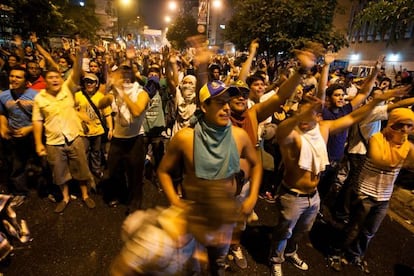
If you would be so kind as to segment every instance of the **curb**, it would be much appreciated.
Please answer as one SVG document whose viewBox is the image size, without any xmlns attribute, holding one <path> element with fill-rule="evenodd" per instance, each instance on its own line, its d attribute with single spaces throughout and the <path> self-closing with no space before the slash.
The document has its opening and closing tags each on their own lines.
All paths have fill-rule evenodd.
<svg viewBox="0 0 414 276">
<path fill-rule="evenodd" d="M 414 234 L 414 194 L 411 193 L 411 191 L 398 186 L 396 186 L 390 201 L 390 207 L 388 212 L 389 216 L 399 222 L 401 225 Z"/>
</svg>

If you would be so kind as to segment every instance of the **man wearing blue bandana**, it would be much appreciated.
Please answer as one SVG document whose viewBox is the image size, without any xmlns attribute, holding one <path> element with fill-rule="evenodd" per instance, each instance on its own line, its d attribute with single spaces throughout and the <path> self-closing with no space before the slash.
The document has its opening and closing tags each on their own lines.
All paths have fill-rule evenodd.
<svg viewBox="0 0 414 276">
<path fill-rule="evenodd" d="M 189 127 L 180 130 L 171 140 L 158 170 L 158 177 L 171 204 L 187 209 L 188 228 L 198 242 L 205 246 L 207 250 L 211 275 L 223 275 L 226 255 L 228 251 L 235 222 L 241 220 L 243 216 L 251 213 L 256 201 L 255 199 L 245 201 L 239 208 L 235 200 L 236 186 L 235 174 L 240 171 L 240 158 L 245 158 L 250 166 L 252 187 L 258 188 L 260 183 L 262 170 L 254 148 L 247 133 L 242 129 L 231 125 L 230 118 L 230 97 L 225 86 L 221 81 L 214 80 L 209 82 L 200 89 L 199 95 L 200 107 L 203 114 L 193 129 Z M 184 168 L 183 193 L 184 200 L 180 199 L 174 189 L 170 173 L 182 163 Z M 255 193 L 251 193 L 253 198 Z"/>
</svg>

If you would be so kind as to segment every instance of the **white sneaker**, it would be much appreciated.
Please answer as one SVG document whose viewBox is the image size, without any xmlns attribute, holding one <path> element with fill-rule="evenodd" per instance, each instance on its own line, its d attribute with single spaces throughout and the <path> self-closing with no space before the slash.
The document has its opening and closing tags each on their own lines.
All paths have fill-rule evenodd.
<svg viewBox="0 0 414 276">
<path fill-rule="evenodd" d="M 282 264 L 273 264 L 271 270 L 271 276 L 283 276 L 281 265 Z"/>
<path fill-rule="evenodd" d="M 306 271 L 309 268 L 307 264 L 301 259 L 300 258 L 297 253 L 292 254 L 294 255 L 289 256 L 285 256 L 285 258 L 289 261 L 295 266 L 299 269 Z"/>
<path fill-rule="evenodd" d="M 247 261 L 245 256 L 240 245 L 236 245 L 231 248 L 231 251 L 234 257 L 234 262 L 235 260 L 236 265 L 242 269 L 246 269 L 247 267 Z"/>
</svg>

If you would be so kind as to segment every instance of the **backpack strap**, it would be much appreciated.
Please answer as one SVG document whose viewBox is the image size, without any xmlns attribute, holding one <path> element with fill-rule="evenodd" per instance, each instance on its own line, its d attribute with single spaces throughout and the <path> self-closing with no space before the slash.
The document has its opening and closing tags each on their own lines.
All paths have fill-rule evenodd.
<svg viewBox="0 0 414 276">
<path fill-rule="evenodd" d="M 97 107 L 93 102 L 88 94 L 83 90 L 82 89 L 82 93 L 88 101 L 90 105 L 93 109 L 98 117 L 105 132 L 109 131 L 108 130 L 107 126 L 102 117 L 100 113 L 98 108 Z"/>
</svg>

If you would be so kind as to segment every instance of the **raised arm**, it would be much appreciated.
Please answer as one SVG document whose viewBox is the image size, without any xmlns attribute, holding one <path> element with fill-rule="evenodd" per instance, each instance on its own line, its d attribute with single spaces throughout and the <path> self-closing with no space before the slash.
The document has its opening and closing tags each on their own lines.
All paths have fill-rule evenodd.
<svg viewBox="0 0 414 276">
<path fill-rule="evenodd" d="M 178 69 L 176 56 L 173 54 L 171 54 L 168 59 L 168 62 L 166 68 L 166 74 L 167 82 L 169 89 L 168 89 L 170 93 L 174 96 L 175 96 L 177 87 L 179 83 L 178 74 Z"/>
<path fill-rule="evenodd" d="M 348 128 L 352 125 L 359 122 L 364 118 L 370 114 L 370 113 L 377 104 L 393 97 L 397 94 L 407 94 L 411 86 L 407 86 L 405 87 L 401 87 L 393 89 L 387 92 L 376 97 L 369 103 L 355 110 L 349 114 L 345 116 L 335 120 L 326 120 L 322 122 L 325 124 L 330 124 L 329 129 L 329 134 L 334 134 L 339 132 Z"/>
<path fill-rule="evenodd" d="M 308 51 L 303 51 L 297 50 L 295 52 L 297 57 L 300 62 L 300 68 L 291 76 L 281 85 L 277 93 L 264 102 L 255 105 L 251 108 L 257 112 L 257 118 L 259 123 L 265 120 L 275 112 L 279 112 L 282 110 L 282 106 L 289 97 L 296 89 L 302 78 L 302 76 L 308 70 L 314 66 L 316 58 L 312 52 Z"/>
<path fill-rule="evenodd" d="M 389 112 L 393 110 L 393 109 L 403 107 L 408 107 L 414 105 L 414 97 L 410 97 L 399 101 L 395 103 L 389 104 L 388 103 L 387 112 Z M 396 90 L 392 89 L 391 92 Z"/>
<path fill-rule="evenodd" d="M 15 35 L 13 40 L 12 42 L 16 47 L 15 51 L 14 52 L 22 61 L 24 60 L 24 56 L 23 41 L 20 35 Z"/>
<path fill-rule="evenodd" d="M 359 107 L 365 100 L 369 95 L 375 83 L 375 81 L 377 77 L 377 75 L 381 68 L 383 64 L 385 57 L 386 56 L 380 56 L 377 61 L 373 71 L 372 72 L 367 78 L 364 82 L 359 92 L 350 102 L 353 108 L 354 109 Z"/>
<path fill-rule="evenodd" d="M 322 68 L 318 85 L 317 94 L 316 96 L 321 100 L 323 104 L 325 103 L 326 91 L 328 80 L 329 73 L 330 69 L 330 65 L 335 59 L 337 55 L 337 53 L 336 53 L 329 52 L 324 55 L 324 64 Z"/>
<path fill-rule="evenodd" d="M 255 56 L 256 56 L 257 50 L 259 46 L 258 39 L 256 39 L 252 41 L 249 48 L 249 54 L 247 60 L 244 62 L 240 71 L 239 78 L 241 80 L 244 82 L 246 82 L 247 78 L 249 75 L 252 63 Z"/>
<path fill-rule="evenodd" d="M 62 47 L 64 51 L 64 56 L 65 58 L 69 58 L 72 62 L 73 63 L 75 63 L 76 59 L 76 57 L 71 51 L 71 45 L 70 41 L 66 38 L 63 37 L 61 40 L 62 43 Z M 80 44 L 81 43 L 80 38 L 77 37 L 75 40 L 75 47 L 78 48 L 79 48 Z"/>
<path fill-rule="evenodd" d="M 186 52 L 186 54 L 181 56 L 181 60 L 183 64 L 184 69 L 185 68 L 189 68 L 191 65 L 189 60 L 187 60 L 188 55 Z"/>
<path fill-rule="evenodd" d="M 239 72 L 238 68 L 234 65 L 234 61 L 232 60 L 229 61 L 230 66 L 230 70 L 229 73 L 224 81 L 224 82 L 227 86 L 231 84 L 235 79 L 235 78 L 239 76 Z"/>
<path fill-rule="evenodd" d="M 309 103 L 303 104 L 297 112 L 291 117 L 287 119 L 282 121 L 278 126 L 276 134 L 278 143 L 282 146 L 286 143 L 288 143 L 292 140 L 288 137 L 290 137 L 292 132 L 299 122 L 305 120 L 309 121 L 309 118 L 315 117 L 317 113 L 320 109 L 322 105 L 321 100 L 313 96 L 308 96 Z M 316 123 L 316 118 L 314 118 L 314 119 Z"/>
<path fill-rule="evenodd" d="M 195 48 L 195 55 L 194 60 L 197 67 L 197 83 L 196 87 L 197 97 L 198 102 L 198 92 L 204 84 L 208 83 L 208 65 L 211 57 L 213 53 L 209 50 L 205 44 L 205 36 L 194 36 L 187 39 L 187 40 L 192 47 Z"/>
<path fill-rule="evenodd" d="M 8 51 L 7 51 L 1 47 L 0 48 L 0 53 L 1 53 L 6 56 L 7 56 L 7 57 L 11 55 L 12 54 Z"/>
<path fill-rule="evenodd" d="M 82 61 L 83 55 L 86 51 L 89 43 L 89 41 L 85 39 L 83 39 L 79 41 L 79 45 L 76 50 L 76 55 L 72 69 L 71 73 L 68 78 L 67 83 L 68 81 L 68 86 L 72 93 L 79 91 L 80 79 L 83 72 L 82 67 Z"/>
<path fill-rule="evenodd" d="M 150 50 L 148 49 L 143 49 L 142 52 L 143 60 L 142 58 L 143 64 L 143 75 L 146 76 L 148 75 L 148 73 L 150 65 Z"/>
<path fill-rule="evenodd" d="M 59 70 L 59 66 L 54 60 L 48 51 L 47 51 L 38 43 L 38 39 L 36 35 L 36 33 L 32 32 L 30 35 L 30 39 L 33 44 L 39 52 L 47 61 L 51 66 L 57 70 Z"/>
</svg>

